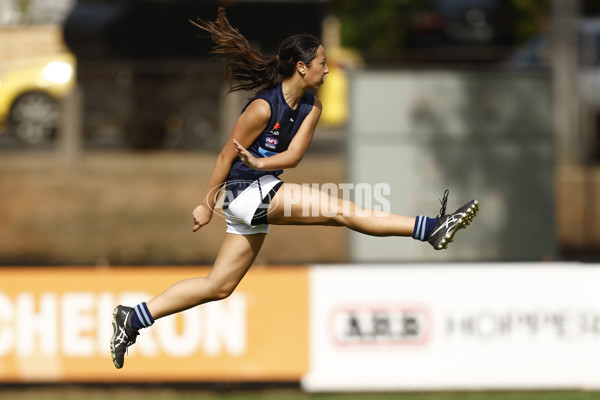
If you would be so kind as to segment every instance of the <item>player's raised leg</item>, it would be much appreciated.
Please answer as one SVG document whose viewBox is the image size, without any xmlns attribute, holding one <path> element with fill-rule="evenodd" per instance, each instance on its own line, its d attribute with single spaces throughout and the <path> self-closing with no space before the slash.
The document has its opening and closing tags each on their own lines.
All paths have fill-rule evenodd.
<svg viewBox="0 0 600 400">
<path fill-rule="evenodd" d="M 434 218 L 423 216 L 411 217 L 378 210 L 372 210 L 361 207 L 349 200 L 332 196 L 328 193 L 308 186 L 301 186 L 296 184 L 284 183 L 277 193 L 269 208 L 268 221 L 273 224 L 288 225 L 320 225 L 345 226 L 355 231 L 374 236 L 411 236 L 415 239 L 429 242 L 436 250 L 445 249 L 452 242 L 457 231 L 466 227 L 470 224 L 479 209 L 479 202 L 475 200 L 470 201 L 453 213 L 445 215 L 448 194 L 448 190 L 444 194 L 440 214 Z"/>
<path fill-rule="evenodd" d="M 373 210 L 362 207 L 346 199 L 333 196 L 326 192 L 311 187 L 290 183 L 284 183 L 277 193 L 270 206 L 268 216 L 268 223 L 282 225 L 318 225 L 345 226 L 355 231 L 374 236 L 411 236 L 415 223 L 415 218 L 392 213 L 382 210 Z"/>
</svg>

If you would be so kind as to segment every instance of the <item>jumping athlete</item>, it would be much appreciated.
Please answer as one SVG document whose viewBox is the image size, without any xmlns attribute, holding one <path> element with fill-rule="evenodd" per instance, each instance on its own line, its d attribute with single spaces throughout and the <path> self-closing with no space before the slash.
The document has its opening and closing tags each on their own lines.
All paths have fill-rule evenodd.
<svg viewBox="0 0 600 400">
<path fill-rule="evenodd" d="M 456 232 L 470 224 L 479 208 L 478 200 L 470 201 L 452 214 L 445 214 L 448 192 L 444 193 L 440 215 L 434 219 L 424 216 L 411 217 L 394 214 L 371 213 L 352 202 L 334 197 L 315 189 L 281 181 L 278 177 L 284 169 L 297 167 L 309 146 L 322 110 L 321 102 L 308 90 L 317 90 L 324 82 L 328 72 L 324 47 L 317 38 L 307 34 L 292 35 L 282 42 L 277 56 L 270 58 L 251 48 L 246 38 L 230 25 L 222 7 L 215 22 L 197 21 L 193 23 L 210 34 L 215 44 L 213 52 L 226 56 L 228 75 L 232 90 L 259 90 L 242 111 L 214 165 L 203 201 L 193 212 L 194 232 L 210 222 L 220 192 L 226 193 L 223 207 L 227 224 L 226 234 L 210 272 L 207 276 L 187 279 L 174 284 L 152 299 L 132 307 L 118 305 L 113 312 L 113 334 L 110 345 L 113 362 L 116 368 L 123 368 L 126 349 L 135 342 L 141 328 L 148 328 L 157 319 L 212 301 L 224 299 L 232 293 L 253 263 L 269 230 L 269 224 L 343 226 L 372 236 L 411 236 L 417 240 L 429 242 L 436 250 L 445 249 L 453 239 Z M 314 212 L 307 217 L 305 210 L 307 206 Z M 329 210 L 326 214 L 313 210 Z"/>
</svg>

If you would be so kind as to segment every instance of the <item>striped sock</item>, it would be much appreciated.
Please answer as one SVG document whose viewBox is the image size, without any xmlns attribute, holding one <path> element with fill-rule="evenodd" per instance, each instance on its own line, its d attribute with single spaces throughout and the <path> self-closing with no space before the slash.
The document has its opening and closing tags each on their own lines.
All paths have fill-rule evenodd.
<svg viewBox="0 0 600 400">
<path fill-rule="evenodd" d="M 132 326 L 136 331 L 142 328 L 146 328 L 150 326 L 155 322 L 149 311 L 145 302 L 143 302 L 134 307 L 134 312 L 132 316 L 131 322 Z"/>
<path fill-rule="evenodd" d="M 437 223 L 437 218 L 431 218 L 424 216 L 417 216 L 412 236 L 415 239 L 422 241 L 426 241 L 429 233 L 434 228 Z"/>
</svg>

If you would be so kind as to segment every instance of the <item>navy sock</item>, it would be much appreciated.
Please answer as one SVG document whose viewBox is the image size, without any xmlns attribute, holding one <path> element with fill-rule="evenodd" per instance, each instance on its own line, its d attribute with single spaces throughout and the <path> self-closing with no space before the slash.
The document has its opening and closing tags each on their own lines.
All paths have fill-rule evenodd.
<svg viewBox="0 0 600 400">
<path fill-rule="evenodd" d="M 412 236 L 415 239 L 423 241 L 426 241 L 429 233 L 432 231 L 437 223 L 437 218 L 431 218 L 424 216 L 417 216 Z"/>
<path fill-rule="evenodd" d="M 134 312 L 132 316 L 131 322 L 132 326 L 136 331 L 142 328 L 146 328 L 150 326 L 155 322 L 149 311 L 145 302 L 143 302 L 134 307 Z"/>
</svg>

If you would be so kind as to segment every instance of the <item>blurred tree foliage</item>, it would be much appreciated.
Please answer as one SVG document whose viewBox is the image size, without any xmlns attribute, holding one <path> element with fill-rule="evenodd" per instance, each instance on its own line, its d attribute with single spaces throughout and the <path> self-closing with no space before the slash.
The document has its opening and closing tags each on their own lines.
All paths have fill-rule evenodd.
<svg viewBox="0 0 600 400">
<path fill-rule="evenodd" d="M 419 40 L 419 33 L 415 28 L 415 20 L 425 12 L 434 10 L 435 0 L 329 0 L 330 12 L 341 20 L 342 29 L 342 45 L 360 50 L 378 53 L 387 52 L 397 52 L 402 49 L 418 46 Z M 541 29 L 546 28 L 550 9 L 550 0 L 495 0 L 495 5 L 498 15 L 497 25 L 502 31 L 502 40 L 494 44 L 511 47 L 515 47 L 524 42 Z M 598 15 L 600 11 L 600 0 L 581 0 L 582 15 Z"/>
<path fill-rule="evenodd" d="M 549 2 L 547 1 L 533 0 L 512 0 L 506 1 L 507 6 L 511 8 L 511 12 L 514 16 L 513 24 L 513 28 L 515 35 L 515 40 L 517 44 L 521 43 L 532 37 L 535 33 L 544 28 L 548 21 L 550 9 Z"/>
<path fill-rule="evenodd" d="M 362 49 L 385 50 L 402 48 L 406 45 L 414 15 L 428 6 L 431 1 L 428 0 L 330 0 L 330 6 L 333 14 L 339 18 L 341 23 L 342 44 L 347 47 Z"/>
</svg>

